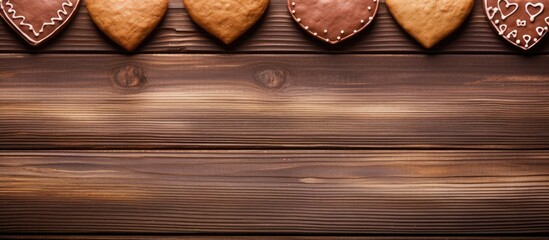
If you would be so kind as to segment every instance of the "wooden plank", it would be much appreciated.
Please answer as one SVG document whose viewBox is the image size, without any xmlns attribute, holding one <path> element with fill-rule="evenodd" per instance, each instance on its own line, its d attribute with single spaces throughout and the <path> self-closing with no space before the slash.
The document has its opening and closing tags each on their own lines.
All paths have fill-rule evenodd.
<svg viewBox="0 0 549 240">
<path fill-rule="evenodd" d="M 152 239 L 157 240 L 172 240 L 176 239 L 185 240 L 467 240 L 471 239 L 480 240 L 547 240 L 547 237 L 539 237 L 526 235 L 506 236 L 449 236 L 363 236 L 228 236 L 224 235 L 202 236 L 174 235 L 132 235 L 128 236 L 120 235 L 3 235 L 5 236 L 0 235 L 0 237 L 4 237 L 7 239 L 41 239 L 48 240 L 52 239 L 67 240 L 75 239 L 80 240 L 105 240 L 109 239 L 124 240 L 148 240 Z"/>
<path fill-rule="evenodd" d="M 236 53 L 242 52 L 295 53 L 326 52 L 349 53 L 467 53 L 504 53 L 523 54 L 524 52 L 511 46 L 498 36 L 489 24 L 482 11 L 482 1 L 478 1 L 471 18 L 466 23 L 460 31 L 436 48 L 430 51 L 425 50 L 402 31 L 393 19 L 383 3 L 375 23 L 370 29 L 353 40 L 339 46 L 331 47 L 310 37 L 298 28 L 287 12 L 286 0 L 273 0 L 271 6 L 264 19 L 249 33 L 233 46 L 225 47 L 191 22 L 180 0 L 171 0 L 171 5 L 167 17 L 150 38 L 137 52 L 146 53 L 178 53 L 182 52 L 191 53 L 217 53 L 221 52 Z M 91 21 L 84 6 L 67 30 L 49 44 L 39 49 L 30 48 L 4 24 L 0 23 L 0 53 L 51 52 L 123 52 L 100 33 Z M 545 41 L 528 54 L 549 54 L 549 41 Z"/>
<path fill-rule="evenodd" d="M 0 61 L 8 63 L 0 66 L 0 149 L 143 149 L 280 148 L 436 148 L 549 149 L 549 56 L 524 57 L 501 55 L 480 56 L 462 55 L 422 56 L 314 55 L 146 55 L 130 56 L 94 55 L 14 55 L 0 55 Z"/>
<path fill-rule="evenodd" d="M 0 233 L 95 233 L 248 234 L 436 234 L 440 235 L 461 234 L 501 234 L 548 233 L 549 227 L 549 151 L 362 151 L 283 150 L 277 151 L 253 151 L 105 152 L 89 151 L 67 152 L 0 152 Z"/>
</svg>

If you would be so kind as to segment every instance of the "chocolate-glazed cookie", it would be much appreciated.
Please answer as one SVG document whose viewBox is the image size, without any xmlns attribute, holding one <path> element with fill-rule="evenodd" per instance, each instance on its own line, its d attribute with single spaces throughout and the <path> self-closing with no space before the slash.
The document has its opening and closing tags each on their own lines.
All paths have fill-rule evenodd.
<svg viewBox="0 0 549 240">
<path fill-rule="evenodd" d="M 332 44 L 336 44 L 353 36 L 367 27 L 374 19 L 378 11 L 380 0 L 347 0 L 343 1 L 339 0 L 288 0 L 288 7 L 291 14 L 294 19 L 299 25 L 302 28 L 310 34 L 321 40 Z"/>
<path fill-rule="evenodd" d="M 45 42 L 60 32 L 63 28 L 67 26 L 70 21 L 75 16 L 79 6 L 80 0 L 49 0 L 45 1 L 23 0 L 0 0 L 0 14 L 5 21 L 26 41 L 31 45 L 37 46 Z"/>
<path fill-rule="evenodd" d="M 486 0 L 484 5 L 486 14 L 492 25 L 499 35 L 512 44 L 524 50 L 530 49 L 542 40 L 549 31 L 549 9 L 545 9 L 549 6 L 549 0 L 490 0 Z"/>
</svg>

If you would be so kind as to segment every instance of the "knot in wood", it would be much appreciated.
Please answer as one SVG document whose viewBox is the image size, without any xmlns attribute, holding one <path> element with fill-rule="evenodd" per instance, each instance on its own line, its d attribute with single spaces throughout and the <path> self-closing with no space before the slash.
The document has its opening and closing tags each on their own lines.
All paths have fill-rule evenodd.
<svg viewBox="0 0 549 240">
<path fill-rule="evenodd" d="M 286 72 L 282 70 L 265 70 L 258 72 L 256 75 L 256 79 L 260 82 L 265 86 L 272 89 L 277 89 L 284 85 L 284 84 L 286 80 Z"/>
<path fill-rule="evenodd" d="M 126 65 L 114 70 L 114 75 L 113 77 L 116 84 L 117 85 L 122 88 L 134 89 L 138 89 L 143 88 L 147 81 L 147 78 L 144 69 L 138 66 L 134 65 Z"/>
</svg>

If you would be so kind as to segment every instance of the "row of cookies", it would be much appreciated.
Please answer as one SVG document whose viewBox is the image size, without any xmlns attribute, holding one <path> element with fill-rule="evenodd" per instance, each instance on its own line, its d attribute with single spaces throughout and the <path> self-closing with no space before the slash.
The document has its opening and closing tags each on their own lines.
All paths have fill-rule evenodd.
<svg viewBox="0 0 549 240">
<path fill-rule="evenodd" d="M 369 26 L 377 15 L 381 0 L 288 0 L 288 8 L 291 15 L 298 25 L 314 37 L 331 44 L 337 44 L 355 35 Z M 127 50 L 132 51 L 146 38 L 161 21 L 168 9 L 169 0 L 85 0 L 90 17 L 101 30 L 115 42 Z M 426 48 L 431 48 L 462 25 L 474 6 L 474 0 L 425 0 L 421 1 L 399 0 L 385 0 L 387 7 L 400 26 L 422 45 Z M 537 44 L 549 31 L 549 11 L 545 11 L 545 6 L 549 4 L 549 0 L 483 0 L 486 15 L 498 34 L 517 47 L 527 50 Z M 64 28 L 74 16 L 80 4 L 80 0 L 49 0 L 30 4 L 25 0 L 0 0 L 1 17 L 30 44 L 36 46 L 46 41 Z M 267 10 L 270 0 L 183 0 L 185 7 L 193 21 L 226 44 L 230 44 L 255 24 Z"/>
</svg>

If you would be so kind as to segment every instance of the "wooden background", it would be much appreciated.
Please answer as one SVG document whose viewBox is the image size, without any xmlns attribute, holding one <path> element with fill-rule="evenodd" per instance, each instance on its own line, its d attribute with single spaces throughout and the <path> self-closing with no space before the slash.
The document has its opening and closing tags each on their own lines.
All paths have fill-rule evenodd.
<svg viewBox="0 0 549 240">
<path fill-rule="evenodd" d="M 191 22 L 179 0 L 172 0 L 166 19 L 135 54 L 127 54 L 104 37 L 91 22 L 84 5 L 68 29 L 44 47 L 36 49 L 29 47 L 4 24 L 0 24 L 0 238 L 87 239 L 239 239 L 354 240 L 377 239 L 463 239 L 471 235 L 485 239 L 544 237 L 549 231 L 549 40 L 526 53 L 509 45 L 492 30 L 478 0 L 473 14 L 459 31 L 432 50 L 424 50 L 398 27 L 382 2 L 379 15 L 370 29 L 340 46 L 328 46 L 308 36 L 290 19 L 284 0 L 272 0 L 270 9 L 258 25 L 232 46 L 225 47 Z"/>
</svg>

